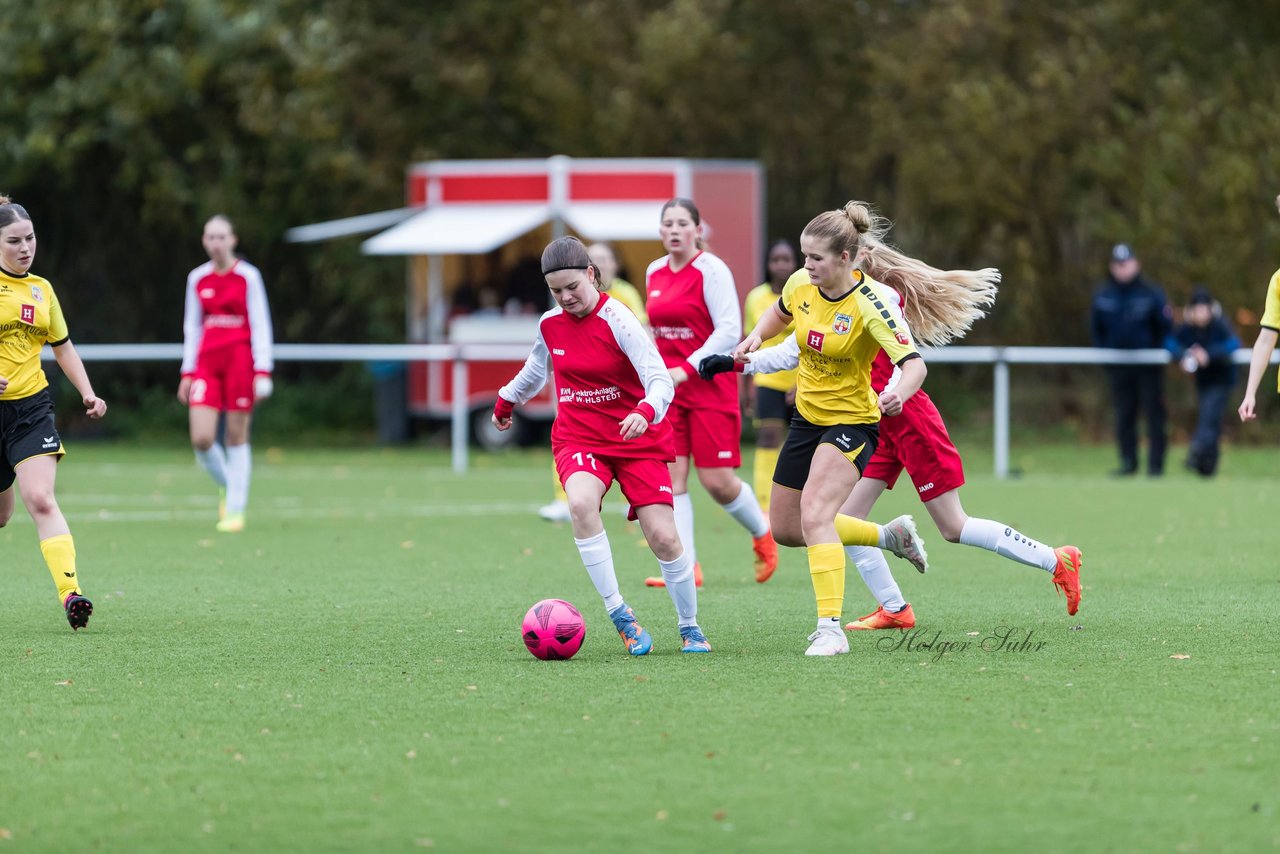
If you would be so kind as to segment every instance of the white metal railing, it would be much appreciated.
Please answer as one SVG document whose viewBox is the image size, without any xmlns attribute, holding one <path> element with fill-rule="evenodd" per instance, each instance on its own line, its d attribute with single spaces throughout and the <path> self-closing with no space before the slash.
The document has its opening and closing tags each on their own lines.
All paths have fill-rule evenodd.
<svg viewBox="0 0 1280 854">
<path fill-rule="evenodd" d="M 451 452 L 453 471 L 463 474 L 468 468 L 469 361 L 524 361 L 530 349 L 526 344 L 474 344 L 276 344 L 273 352 L 277 361 L 369 362 L 374 361 L 452 361 Z M 994 474 L 1002 479 L 1008 476 L 1010 429 L 1010 365 L 1067 365 L 1166 364 L 1171 355 L 1163 349 L 1121 350 L 1094 348 L 998 346 L 950 346 L 941 348 L 921 348 L 927 362 L 942 364 L 989 364 L 993 366 Z M 75 347 L 84 361 L 181 361 L 181 344 L 85 344 Z M 1251 348 L 1240 348 L 1234 355 L 1235 363 L 1248 365 L 1251 358 Z M 1280 363 L 1280 350 L 1272 355 L 1271 364 Z M 42 357 L 52 361 L 52 352 L 46 347 Z"/>
</svg>

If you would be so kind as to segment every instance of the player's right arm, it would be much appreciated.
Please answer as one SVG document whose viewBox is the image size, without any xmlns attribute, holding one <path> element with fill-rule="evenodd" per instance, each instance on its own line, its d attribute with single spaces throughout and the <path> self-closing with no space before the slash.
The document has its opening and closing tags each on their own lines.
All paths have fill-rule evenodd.
<svg viewBox="0 0 1280 854">
<path fill-rule="evenodd" d="M 524 365 L 513 379 L 499 390 L 492 419 L 494 426 L 503 431 L 510 428 L 512 421 L 512 412 L 515 405 L 522 404 L 533 398 L 545 385 L 549 371 L 549 352 L 540 328 L 531 352 Z"/>
<path fill-rule="evenodd" d="M 196 365 L 203 333 L 203 312 L 197 291 L 198 275 L 200 267 L 188 274 L 185 299 L 183 329 L 184 333 L 180 383 L 177 396 L 180 403 L 187 406 L 192 376 Z"/>
<path fill-rule="evenodd" d="M 1280 334 L 1280 270 L 1277 270 L 1270 281 L 1260 330 L 1253 348 L 1245 394 L 1237 411 L 1242 421 L 1247 421 L 1256 419 L 1256 393 L 1263 375 L 1266 371 Z"/>
</svg>

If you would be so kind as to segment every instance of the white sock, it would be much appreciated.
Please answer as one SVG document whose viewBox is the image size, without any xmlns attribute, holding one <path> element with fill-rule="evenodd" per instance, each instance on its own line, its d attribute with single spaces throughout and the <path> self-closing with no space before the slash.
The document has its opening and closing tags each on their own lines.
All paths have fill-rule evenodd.
<svg viewBox="0 0 1280 854">
<path fill-rule="evenodd" d="M 606 532 L 603 531 L 597 535 L 586 539 L 574 539 L 583 563 L 592 581 L 603 601 L 606 612 L 611 612 L 624 603 L 620 590 L 614 567 L 611 549 Z"/>
<path fill-rule="evenodd" d="M 1052 548 L 1030 538 L 1007 526 L 995 521 L 970 517 L 964 524 L 960 537 L 960 543 L 983 548 L 1023 564 L 1040 568 L 1052 572 L 1057 566 L 1057 557 Z"/>
<path fill-rule="evenodd" d="M 881 549 L 868 546 L 846 546 L 845 551 L 847 556 L 856 566 L 864 582 L 877 601 L 885 610 L 893 612 L 901 610 L 906 603 L 897 584 Z"/>
<path fill-rule="evenodd" d="M 243 514 L 247 505 L 251 472 L 251 463 L 250 444 L 228 446 L 226 450 L 226 506 L 228 515 Z"/>
<path fill-rule="evenodd" d="M 693 509 L 690 495 L 686 493 L 674 496 L 673 501 L 674 516 L 678 534 L 684 549 L 684 554 L 688 555 L 691 563 L 696 563 L 696 551 L 694 539 L 694 520 Z"/>
<path fill-rule="evenodd" d="M 221 445 L 215 443 L 205 450 L 195 449 L 195 455 L 198 462 L 211 476 L 220 487 L 225 489 L 227 485 L 227 461 L 226 454 Z"/>
<path fill-rule="evenodd" d="M 666 588 L 676 608 L 680 627 L 693 626 L 697 625 L 697 592 L 692 569 L 693 564 L 687 550 L 672 561 L 659 561 Z"/>
<path fill-rule="evenodd" d="M 839 617 L 819 617 L 817 621 L 817 626 L 818 630 L 834 631 L 838 632 L 842 631 Z"/>
<path fill-rule="evenodd" d="M 757 499 L 751 486 L 745 481 L 740 481 L 741 489 L 737 497 L 727 504 L 723 505 L 725 510 L 754 537 L 761 537 L 770 530 L 768 521 L 760 507 Z"/>
</svg>

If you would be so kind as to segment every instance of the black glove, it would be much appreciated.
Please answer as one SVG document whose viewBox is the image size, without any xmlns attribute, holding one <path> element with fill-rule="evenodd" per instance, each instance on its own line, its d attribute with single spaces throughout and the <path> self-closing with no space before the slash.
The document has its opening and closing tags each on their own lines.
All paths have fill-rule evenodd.
<svg viewBox="0 0 1280 854">
<path fill-rule="evenodd" d="M 711 381 L 716 375 L 734 370 L 736 364 L 730 355 L 710 355 L 702 359 L 698 367 L 699 376 L 704 380 Z"/>
</svg>

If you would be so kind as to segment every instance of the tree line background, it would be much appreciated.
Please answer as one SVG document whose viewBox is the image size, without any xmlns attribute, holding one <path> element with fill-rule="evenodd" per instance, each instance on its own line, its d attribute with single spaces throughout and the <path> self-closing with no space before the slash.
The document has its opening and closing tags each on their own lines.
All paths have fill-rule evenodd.
<svg viewBox="0 0 1280 854">
<path fill-rule="evenodd" d="M 1209 285 L 1237 321 L 1257 321 L 1270 273 L 1280 264 L 1280 222 L 1273 201 L 1280 188 L 1280 10 L 1275 3 L 1107 0 L 1057 5 L 1004 0 L 834 0 L 785 5 L 767 0 L 434 0 L 43 0 L 0 27 L 1 187 L 32 212 L 41 242 L 36 270 L 57 286 L 78 342 L 179 341 L 185 273 L 203 259 L 198 233 L 208 215 L 224 211 L 237 223 L 242 251 L 264 270 L 280 341 L 395 341 L 403 339 L 403 261 L 361 257 L 355 238 L 303 247 L 282 242 L 287 227 L 401 206 L 406 166 L 416 160 L 529 156 L 664 156 L 761 159 L 767 170 L 769 235 L 796 235 L 812 215 L 854 197 L 872 201 L 897 224 L 892 238 L 908 252 L 943 267 L 999 266 L 1006 276 L 995 311 L 970 334 L 968 343 L 1085 344 L 1090 293 L 1114 241 L 1128 240 L 1177 303 L 1196 281 Z"/>
</svg>

